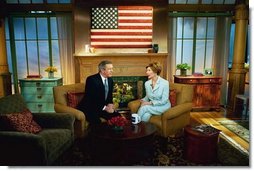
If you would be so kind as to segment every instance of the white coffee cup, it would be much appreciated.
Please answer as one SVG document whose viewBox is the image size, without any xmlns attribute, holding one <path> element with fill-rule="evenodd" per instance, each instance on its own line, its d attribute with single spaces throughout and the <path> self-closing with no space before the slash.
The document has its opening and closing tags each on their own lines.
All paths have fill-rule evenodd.
<svg viewBox="0 0 254 171">
<path fill-rule="evenodd" d="M 141 117 L 137 114 L 135 113 L 131 115 L 131 118 L 132 124 L 137 124 L 141 122 Z"/>
</svg>

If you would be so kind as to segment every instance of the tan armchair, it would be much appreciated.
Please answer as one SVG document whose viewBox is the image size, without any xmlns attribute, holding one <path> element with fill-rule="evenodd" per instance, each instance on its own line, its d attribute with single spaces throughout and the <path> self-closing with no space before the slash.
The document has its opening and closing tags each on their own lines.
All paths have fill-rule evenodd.
<svg viewBox="0 0 254 171">
<path fill-rule="evenodd" d="M 190 120 L 190 112 L 192 109 L 193 88 L 193 86 L 191 85 L 172 83 L 170 83 L 170 89 L 176 89 L 177 95 L 177 101 L 176 105 L 165 112 L 162 115 L 158 116 L 153 115 L 150 119 L 149 121 L 157 126 L 159 134 L 162 136 L 166 137 L 175 135 L 177 133 L 182 130 L 185 126 L 189 124 Z M 137 112 L 139 108 L 140 104 L 139 100 L 137 100 L 129 102 L 128 106 L 130 109 L 132 114 L 133 113 L 137 113 Z"/>
<path fill-rule="evenodd" d="M 74 128 L 74 132 L 75 138 L 80 138 L 85 136 L 86 135 L 86 131 L 88 126 L 88 121 L 87 123 L 86 118 L 83 112 L 74 108 L 67 106 L 67 92 L 84 92 L 85 87 L 84 83 L 75 83 L 77 84 L 73 84 L 67 85 L 57 86 L 53 88 L 54 98 L 54 103 L 55 101 L 54 108 L 57 113 L 69 113 L 75 116 Z"/>
</svg>

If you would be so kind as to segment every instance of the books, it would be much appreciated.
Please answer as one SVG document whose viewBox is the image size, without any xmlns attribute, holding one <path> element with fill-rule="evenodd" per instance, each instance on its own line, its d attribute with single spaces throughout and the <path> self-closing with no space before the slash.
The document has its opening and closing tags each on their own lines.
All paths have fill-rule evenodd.
<svg viewBox="0 0 254 171">
<path fill-rule="evenodd" d="M 43 77 L 40 75 L 27 75 L 27 78 L 30 79 L 39 79 Z"/>
<path fill-rule="evenodd" d="M 194 130 L 200 132 L 206 135 L 212 135 L 219 134 L 221 131 L 209 125 L 207 125 L 201 124 L 203 125 L 199 125 L 191 128 Z"/>
</svg>

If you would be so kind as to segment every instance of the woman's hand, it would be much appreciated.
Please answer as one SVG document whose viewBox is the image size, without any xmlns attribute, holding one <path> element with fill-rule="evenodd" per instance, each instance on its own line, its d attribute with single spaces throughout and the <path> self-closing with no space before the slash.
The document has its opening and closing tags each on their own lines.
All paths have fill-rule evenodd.
<svg viewBox="0 0 254 171">
<path fill-rule="evenodd" d="M 151 104 L 153 103 L 149 102 L 143 100 L 140 100 L 141 104 L 141 106 L 148 105 L 153 105 Z"/>
</svg>

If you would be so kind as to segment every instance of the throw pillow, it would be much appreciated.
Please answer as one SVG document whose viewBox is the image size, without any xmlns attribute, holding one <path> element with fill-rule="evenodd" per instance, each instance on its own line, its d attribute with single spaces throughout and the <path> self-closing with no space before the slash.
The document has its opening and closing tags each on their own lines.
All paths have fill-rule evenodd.
<svg viewBox="0 0 254 171">
<path fill-rule="evenodd" d="M 76 108 L 77 106 L 84 96 L 84 92 L 67 92 L 67 105 L 71 107 Z"/>
<path fill-rule="evenodd" d="M 177 103 L 176 99 L 177 101 L 177 94 L 176 89 L 170 89 L 169 99 L 171 103 L 171 107 L 177 106 L 176 105 L 176 101 Z"/>
<path fill-rule="evenodd" d="M 23 112 L 17 113 L 4 114 L 0 116 L 1 123 L 3 124 L 1 127 L 2 130 L 9 131 L 17 131 L 29 133 L 37 133 L 41 131 L 42 129 L 33 119 L 32 113 L 27 109 L 26 108 Z"/>
</svg>

